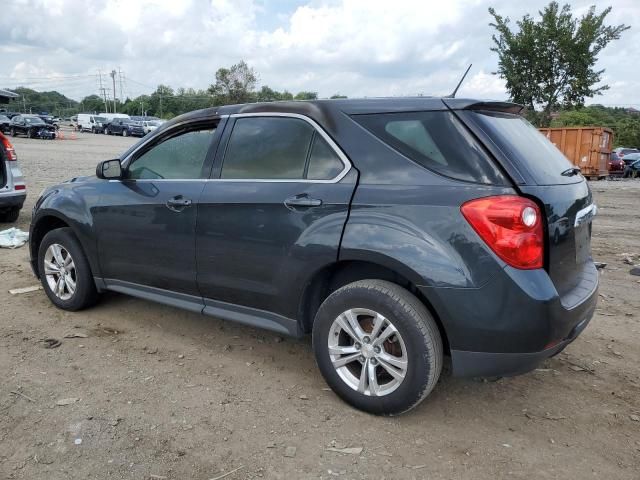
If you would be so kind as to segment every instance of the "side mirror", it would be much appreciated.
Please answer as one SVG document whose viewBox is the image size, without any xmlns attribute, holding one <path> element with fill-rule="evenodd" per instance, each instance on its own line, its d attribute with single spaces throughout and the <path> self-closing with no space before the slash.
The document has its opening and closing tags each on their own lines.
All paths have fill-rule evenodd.
<svg viewBox="0 0 640 480">
<path fill-rule="evenodd" d="M 112 159 L 100 162 L 97 166 L 96 171 L 96 176 L 101 179 L 122 179 L 122 168 L 119 159 Z"/>
</svg>

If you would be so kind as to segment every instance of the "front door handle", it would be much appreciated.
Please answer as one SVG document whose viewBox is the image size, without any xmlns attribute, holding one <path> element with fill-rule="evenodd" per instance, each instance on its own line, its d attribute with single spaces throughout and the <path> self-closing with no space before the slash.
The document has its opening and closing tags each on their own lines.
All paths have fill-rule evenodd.
<svg viewBox="0 0 640 480">
<path fill-rule="evenodd" d="M 170 199 L 166 202 L 166 206 L 171 210 L 177 212 L 181 212 L 183 209 L 192 205 L 192 199 L 185 199 L 181 194 Z"/>
<path fill-rule="evenodd" d="M 285 206 L 294 208 L 301 207 L 314 207 L 322 205 L 322 200 L 310 197 L 308 194 L 300 194 L 288 198 L 284 201 Z"/>
</svg>

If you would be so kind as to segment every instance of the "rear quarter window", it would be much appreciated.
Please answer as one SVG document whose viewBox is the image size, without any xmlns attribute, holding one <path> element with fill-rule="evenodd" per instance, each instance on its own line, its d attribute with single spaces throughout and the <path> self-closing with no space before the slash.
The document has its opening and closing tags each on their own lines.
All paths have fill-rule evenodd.
<svg viewBox="0 0 640 480">
<path fill-rule="evenodd" d="M 353 119 L 381 140 L 414 162 L 441 175 L 468 182 L 503 185 L 509 183 L 482 146 L 467 129 L 451 112 L 441 111 L 433 112 L 417 112 L 353 115 Z"/>
</svg>

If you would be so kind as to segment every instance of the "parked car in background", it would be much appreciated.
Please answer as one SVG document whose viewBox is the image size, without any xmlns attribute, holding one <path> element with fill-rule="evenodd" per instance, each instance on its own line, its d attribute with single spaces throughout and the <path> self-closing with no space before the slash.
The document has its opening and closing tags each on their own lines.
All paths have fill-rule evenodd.
<svg viewBox="0 0 640 480">
<path fill-rule="evenodd" d="M 639 159 L 632 162 L 625 166 L 625 170 L 623 176 L 625 178 L 634 178 L 640 176 L 640 159 Z"/>
<path fill-rule="evenodd" d="M 95 122 L 92 128 L 92 133 L 100 134 L 105 133 L 105 129 L 108 122 L 108 121 L 109 120 L 104 117 L 100 116 L 94 116 L 94 122 Z"/>
<path fill-rule="evenodd" d="M 591 225 L 596 209 L 588 183 L 564 155 L 519 114 L 522 107 L 511 103 L 427 97 L 263 103 L 216 107 L 179 116 L 117 158 L 98 163 L 95 175 L 48 187 L 35 203 L 29 237 L 32 266 L 50 300 L 61 309 L 80 310 L 94 304 L 100 291 L 116 291 L 294 336 L 311 333 L 316 362 L 328 384 L 341 398 L 360 409 L 377 414 L 399 414 L 419 404 L 436 386 L 446 354 L 451 357 L 452 375 L 476 377 L 514 375 L 534 369 L 542 360 L 558 354 L 584 330 L 595 312 L 599 275 L 591 258 Z"/>
<path fill-rule="evenodd" d="M 11 119 L 5 115 L 4 114 L 0 114 L 0 133 L 9 133 L 10 131 L 10 127 Z"/>
<path fill-rule="evenodd" d="M 54 126 L 55 130 L 59 129 L 59 123 L 56 123 L 55 119 L 52 115 L 44 114 L 40 114 L 38 115 L 46 124 Z"/>
<path fill-rule="evenodd" d="M 626 147 L 618 147 L 612 150 L 612 160 L 615 156 L 616 159 L 623 159 L 624 156 L 628 154 L 635 153 L 640 153 L 640 150 L 636 148 Z"/>
<path fill-rule="evenodd" d="M 127 118 L 114 118 L 107 123 L 105 128 L 107 135 L 137 136 L 140 137 L 144 136 L 144 131 L 142 125 Z"/>
<path fill-rule="evenodd" d="M 163 120 L 147 120 L 149 121 L 144 121 L 140 122 L 143 128 L 144 133 L 145 135 L 152 132 L 161 126 L 164 122 Z"/>
<path fill-rule="evenodd" d="M 26 187 L 22 172 L 18 166 L 17 157 L 15 150 L 13 146 L 5 135 L 0 132 L 0 222 L 13 222 L 17 220 L 21 209 L 26 199 Z"/>
<path fill-rule="evenodd" d="M 55 139 L 55 127 L 48 124 L 37 115 L 26 114 L 23 114 L 12 117 L 10 127 L 10 132 L 12 136 L 25 135 L 30 138 L 34 138 Z"/>
<path fill-rule="evenodd" d="M 616 153 L 612 152 L 608 163 L 609 175 L 614 176 L 622 175 L 624 171 L 625 163 L 623 159 L 619 157 Z"/>
<path fill-rule="evenodd" d="M 640 152 L 636 153 L 629 153 L 625 155 L 622 159 L 623 162 L 625 166 L 629 165 L 635 162 L 640 159 Z"/>
</svg>

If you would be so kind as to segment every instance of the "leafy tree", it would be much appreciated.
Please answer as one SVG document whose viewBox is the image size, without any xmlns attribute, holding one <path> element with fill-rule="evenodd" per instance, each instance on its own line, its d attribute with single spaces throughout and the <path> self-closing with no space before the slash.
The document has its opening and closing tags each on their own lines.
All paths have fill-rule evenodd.
<svg viewBox="0 0 640 480">
<path fill-rule="evenodd" d="M 557 117 L 552 120 L 551 127 L 578 126 L 598 126 L 611 128 L 614 132 L 614 146 L 636 147 L 640 147 L 640 113 L 624 108 L 609 108 L 597 105 L 586 107 L 574 108 L 560 111 Z"/>
<path fill-rule="evenodd" d="M 605 26 L 605 19 L 611 11 L 611 6 L 598 13 L 593 5 L 580 19 L 573 16 L 570 5 L 566 4 L 561 8 L 555 0 L 539 12 L 540 18 L 537 22 L 528 14 L 516 22 L 517 30 L 511 31 L 509 18 L 502 17 L 492 7 L 488 10 L 494 20 L 490 25 L 497 31 L 492 37 L 495 45 L 490 49 L 498 54 L 499 59 L 497 75 L 506 80 L 506 87 L 512 99 L 527 106 L 532 113 L 537 106 L 543 110 L 535 119 L 542 126 L 549 126 L 551 112 L 561 106 L 565 108 L 584 105 L 584 97 L 593 97 L 608 89 L 608 85 L 598 85 L 605 70 L 596 70 L 595 66 L 600 52 L 613 40 L 619 39 L 622 33 L 630 27 L 623 24 L 615 26 Z"/>
<path fill-rule="evenodd" d="M 347 96 L 336 93 L 329 98 L 332 99 L 344 99 L 348 98 Z"/>
<path fill-rule="evenodd" d="M 215 99 L 215 104 L 228 104 L 245 103 L 249 102 L 253 99 L 256 85 L 258 80 L 258 76 L 254 69 L 248 66 L 243 60 L 237 64 L 233 65 L 229 68 L 219 68 L 215 74 L 216 82 L 209 87 L 208 91 Z"/>
<path fill-rule="evenodd" d="M 317 92 L 305 91 L 300 91 L 302 92 L 297 93 L 294 98 L 296 100 L 314 100 L 318 99 L 318 96 Z"/>
<path fill-rule="evenodd" d="M 81 102 L 81 109 L 86 112 L 90 112 L 94 113 L 105 112 L 105 103 L 103 98 L 99 96 L 94 94 L 95 95 L 90 95 L 84 98 Z"/>
</svg>

